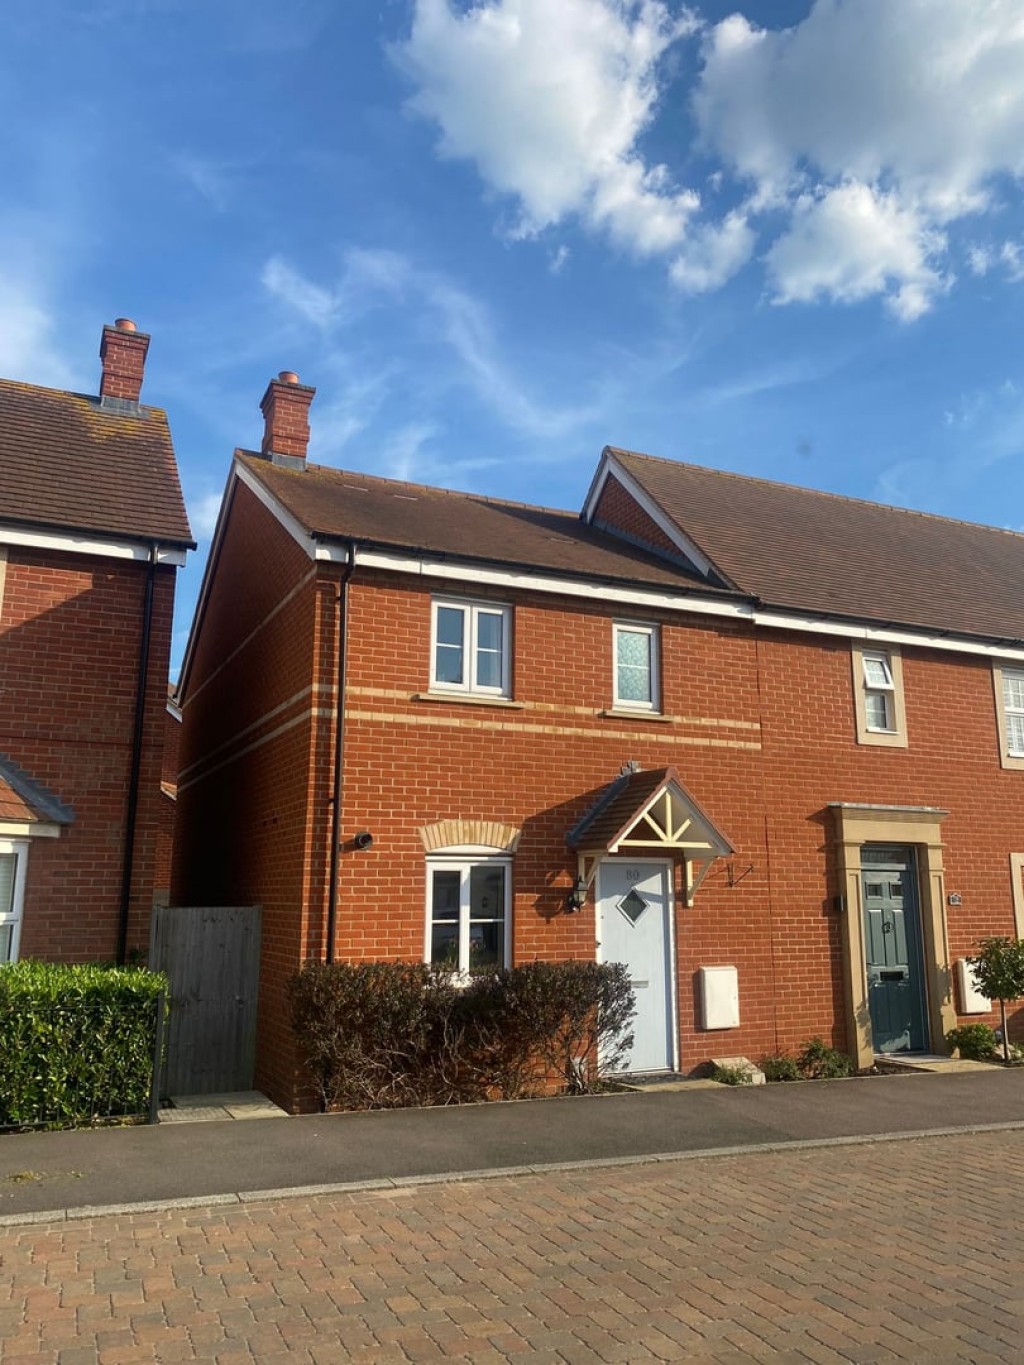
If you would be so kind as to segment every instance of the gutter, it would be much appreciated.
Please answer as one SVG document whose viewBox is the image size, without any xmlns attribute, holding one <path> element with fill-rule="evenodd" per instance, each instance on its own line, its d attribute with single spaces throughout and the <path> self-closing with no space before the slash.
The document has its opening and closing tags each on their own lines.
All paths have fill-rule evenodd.
<svg viewBox="0 0 1024 1365">
<path fill-rule="evenodd" d="M 349 549 L 349 557 L 340 582 L 340 589 L 337 599 L 337 616 L 339 633 L 336 676 L 335 726 L 333 764 L 333 805 L 331 821 L 325 961 L 329 964 L 334 963 L 337 913 L 337 895 L 339 874 L 343 779 L 344 697 L 346 682 L 349 584 L 356 568 L 358 544 L 352 540 Z"/>
<path fill-rule="evenodd" d="M 134 867 L 135 835 L 138 806 L 145 711 L 145 701 L 150 652 L 155 577 L 160 546 L 153 542 L 150 551 L 144 593 L 141 634 L 136 688 L 134 721 L 125 829 L 116 953 L 116 964 L 122 966 L 126 961 L 132 879 Z"/>
</svg>

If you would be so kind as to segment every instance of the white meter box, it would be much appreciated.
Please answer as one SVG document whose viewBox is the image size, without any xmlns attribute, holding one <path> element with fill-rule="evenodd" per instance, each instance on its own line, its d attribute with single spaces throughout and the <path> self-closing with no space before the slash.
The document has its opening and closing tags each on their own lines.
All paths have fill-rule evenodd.
<svg viewBox="0 0 1024 1365">
<path fill-rule="evenodd" d="M 717 966 L 713 967 L 701 967 L 698 972 L 701 1013 L 704 1030 L 719 1030 L 737 1028 L 740 1022 L 739 1007 L 738 972 L 734 966 Z"/>
<path fill-rule="evenodd" d="M 961 1010 L 962 1014 L 980 1014 L 989 1012 L 992 1006 L 990 1001 L 978 988 L 973 971 L 967 959 L 959 959 L 956 963 Z"/>
</svg>

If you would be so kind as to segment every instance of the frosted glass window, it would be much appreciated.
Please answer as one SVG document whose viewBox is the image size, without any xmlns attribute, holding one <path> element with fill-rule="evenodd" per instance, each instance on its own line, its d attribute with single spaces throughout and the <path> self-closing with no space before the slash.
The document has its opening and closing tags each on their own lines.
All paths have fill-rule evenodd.
<svg viewBox="0 0 1024 1365">
<path fill-rule="evenodd" d="M 657 631 L 655 627 L 616 624 L 614 628 L 615 671 L 614 682 L 614 705 L 628 708 L 657 710 Z"/>
</svg>

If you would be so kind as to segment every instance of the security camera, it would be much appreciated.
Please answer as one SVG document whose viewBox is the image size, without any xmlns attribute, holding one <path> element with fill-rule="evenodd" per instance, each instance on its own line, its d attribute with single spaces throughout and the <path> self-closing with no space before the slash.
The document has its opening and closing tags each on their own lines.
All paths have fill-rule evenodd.
<svg viewBox="0 0 1024 1365">
<path fill-rule="evenodd" d="M 359 850 L 367 850 L 371 848 L 373 844 L 373 835 L 367 831 L 361 831 L 355 835 L 353 840 L 355 848 Z"/>
</svg>

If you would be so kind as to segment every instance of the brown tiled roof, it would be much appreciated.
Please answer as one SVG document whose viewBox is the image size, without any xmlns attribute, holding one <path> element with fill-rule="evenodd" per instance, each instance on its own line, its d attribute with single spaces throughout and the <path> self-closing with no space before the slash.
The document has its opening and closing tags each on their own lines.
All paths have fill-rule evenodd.
<svg viewBox="0 0 1024 1365">
<path fill-rule="evenodd" d="M 577 514 L 378 478 L 315 465 L 294 469 L 276 465 L 253 453 L 238 451 L 238 458 L 307 530 L 318 535 L 460 559 L 494 562 L 552 573 L 645 584 L 660 589 L 684 591 L 698 586 L 704 594 L 722 591 L 708 586 L 701 577 L 585 524 Z"/>
<path fill-rule="evenodd" d="M 993 528 L 614 449 L 610 452 L 737 589 L 769 605 L 810 613 L 835 615 L 998 639 L 1024 640 L 1024 535 Z"/>
<path fill-rule="evenodd" d="M 162 410 L 140 406 L 135 414 L 103 407 L 97 398 L 0 379 L 0 519 L 47 529 L 83 531 L 185 545 L 193 544 L 184 506 L 166 416 Z"/>
<path fill-rule="evenodd" d="M 567 843 L 571 848 L 592 850 L 611 846 L 624 836 L 646 806 L 664 787 L 674 784 L 694 815 L 725 850 L 732 851 L 731 844 L 703 811 L 684 786 L 675 767 L 670 767 L 624 774 L 615 779 L 567 836 Z"/>
</svg>

